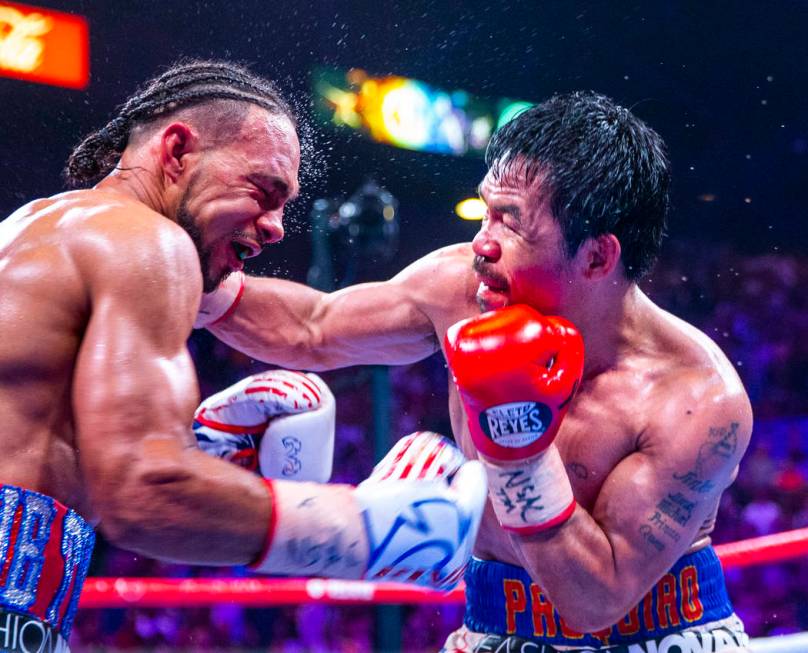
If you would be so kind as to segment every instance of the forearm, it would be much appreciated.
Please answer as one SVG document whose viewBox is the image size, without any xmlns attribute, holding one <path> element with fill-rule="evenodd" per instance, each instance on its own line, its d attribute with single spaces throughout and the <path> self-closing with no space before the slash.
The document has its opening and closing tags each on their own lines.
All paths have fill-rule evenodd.
<svg viewBox="0 0 808 653">
<path fill-rule="evenodd" d="M 316 371 L 368 364 L 395 365 L 412 363 L 427 357 L 437 350 L 437 342 L 431 321 L 400 286 L 385 282 L 360 284 L 329 294 L 322 293 L 301 284 L 275 279 L 247 277 L 243 293 L 235 309 L 225 318 L 207 327 L 222 341 L 254 358 L 273 364 Z"/>
<path fill-rule="evenodd" d="M 116 545 L 159 559 L 214 565 L 246 564 L 256 559 L 265 543 L 270 522 L 271 502 L 268 490 L 260 478 L 235 466 L 191 448 L 177 450 L 175 443 L 154 442 L 142 459 L 142 465 L 132 464 L 129 470 L 98 486 L 103 494 L 99 499 L 102 518 L 101 529 Z"/>
<path fill-rule="evenodd" d="M 314 370 L 329 369 L 327 358 L 319 346 L 318 328 L 314 321 L 317 306 L 326 295 L 304 285 L 283 280 L 252 277 L 246 277 L 244 291 L 234 311 L 224 319 L 208 327 L 211 332 L 228 345 L 256 359 L 277 365 Z"/>
<path fill-rule="evenodd" d="M 525 568 L 570 627 L 580 632 L 592 632 L 613 624 L 630 611 L 648 588 L 638 587 L 635 577 L 619 576 L 618 555 L 605 532 L 586 510 L 577 505 L 572 517 L 560 526 L 534 535 L 510 534 L 512 543 Z"/>
</svg>

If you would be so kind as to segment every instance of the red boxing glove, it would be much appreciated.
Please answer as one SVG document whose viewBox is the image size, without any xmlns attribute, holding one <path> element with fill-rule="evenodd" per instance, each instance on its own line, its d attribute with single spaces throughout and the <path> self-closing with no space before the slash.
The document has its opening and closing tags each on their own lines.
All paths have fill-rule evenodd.
<svg viewBox="0 0 808 653">
<path fill-rule="evenodd" d="M 515 305 L 457 323 L 447 331 L 445 346 L 447 359 L 466 411 L 472 439 L 489 471 L 489 492 L 496 514 L 505 529 L 521 533 L 535 532 L 561 523 L 572 514 L 575 505 L 570 484 L 557 449 L 551 446 L 581 378 L 583 369 L 583 342 L 576 328 L 563 318 L 544 316 L 527 306 Z"/>
</svg>

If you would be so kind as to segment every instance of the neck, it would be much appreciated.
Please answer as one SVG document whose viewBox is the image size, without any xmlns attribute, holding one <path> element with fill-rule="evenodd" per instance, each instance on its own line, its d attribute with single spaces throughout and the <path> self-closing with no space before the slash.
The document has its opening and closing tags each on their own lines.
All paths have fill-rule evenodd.
<svg viewBox="0 0 808 653">
<path fill-rule="evenodd" d="M 166 201 L 161 177 L 154 167 L 145 162 L 143 157 L 127 149 L 123 154 L 119 163 L 111 173 L 97 184 L 94 188 L 121 193 L 147 206 L 154 211 L 173 219 L 174 213 Z"/>
<path fill-rule="evenodd" d="M 646 309 L 647 298 L 635 283 L 623 282 L 598 290 L 575 311 L 570 312 L 569 317 L 581 332 L 585 345 L 584 379 L 590 378 L 615 367 L 626 351 L 636 346 L 638 334 L 638 322 L 642 313 Z M 579 313 L 576 320 L 575 312 Z"/>
</svg>

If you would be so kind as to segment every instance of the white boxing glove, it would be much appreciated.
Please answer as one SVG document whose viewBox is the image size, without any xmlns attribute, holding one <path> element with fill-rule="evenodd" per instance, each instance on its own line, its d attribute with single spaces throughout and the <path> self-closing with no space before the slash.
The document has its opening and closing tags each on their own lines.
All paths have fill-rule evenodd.
<svg viewBox="0 0 808 653">
<path fill-rule="evenodd" d="M 461 464 L 450 484 L 446 477 L 426 479 L 398 479 L 364 483 L 358 487 L 336 484 L 294 483 L 266 480 L 272 503 L 272 511 L 264 548 L 251 567 L 260 573 L 405 582 L 441 590 L 450 590 L 461 580 L 472 551 L 487 498 L 486 470 L 478 460 Z"/>
<path fill-rule="evenodd" d="M 359 485 L 389 480 L 406 479 L 417 479 L 428 480 L 445 477 L 450 480 L 466 459 L 456 444 L 444 436 L 437 433 L 426 431 L 418 431 L 399 439 L 387 454 L 373 469 L 370 476 Z"/>
<path fill-rule="evenodd" d="M 475 540 L 476 530 L 466 535 L 464 530 L 473 526 L 473 506 L 485 504 L 485 473 L 474 465 L 468 466 L 463 477 L 456 484 L 452 481 L 467 460 L 455 443 L 439 433 L 420 431 L 401 438 L 374 468 L 370 476 L 358 486 L 355 495 L 365 511 L 372 553 L 365 577 L 377 580 L 406 581 L 442 589 L 452 589 L 462 577 Z M 410 509 L 397 514 L 392 507 L 408 503 Z M 440 558 L 442 546 L 444 558 Z"/>
<path fill-rule="evenodd" d="M 330 478 L 332 469 L 335 425 L 335 400 L 327 385 L 315 374 L 279 369 L 250 376 L 203 401 L 195 413 L 194 430 L 199 446 L 206 452 L 259 472 L 266 478 L 324 482 Z"/>
</svg>

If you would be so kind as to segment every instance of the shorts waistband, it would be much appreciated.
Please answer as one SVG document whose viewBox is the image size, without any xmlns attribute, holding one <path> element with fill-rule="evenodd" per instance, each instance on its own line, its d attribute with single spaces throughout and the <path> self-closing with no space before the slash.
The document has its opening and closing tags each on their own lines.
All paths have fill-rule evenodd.
<svg viewBox="0 0 808 653">
<path fill-rule="evenodd" d="M 568 627 L 549 601 L 523 568 L 501 562 L 472 559 L 466 571 L 466 610 L 464 623 L 472 631 L 505 636 L 512 635 L 549 645 L 585 648 L 629 644 L 658 638 L 703 624 L 727 618 L 734 613 L 728 596 L 720 562 L 711 546 L 683 556 L 655 586 L 622 620 L 610 627 L 594 633 L 578 633 Z"/>
<path fill-rule="evenodd" d="M 0 485 L 0 610 L 2 615 L 13 615 L 12 621 L 27 624 L 37 622 L 68 639 L 84 581 L 86 577 L 95 540 L 94 531 L 80 515 L 49 496 L 10 485 Z M 34 633 L 35 626 L 26 626 L 26 632 Z M 0 622 L 0 641 L 2 641 L 4 624 Z"/>
<path fill-rule="evenodd" d="M 601 651 L 607 653 L 682 653 L 734 651 L 749 645 L 749 639 L 739 619 L 733 615 L 733 618 L 689 630 L 631 644 L 620 644 L 606 648 L 557 648 L 551 645 L 513 635 L 507 636 L 482 634 L 462 629 L 450 634 L 441 653 L 597 653 Z"/>
<path fill-rule="evenodd" d="M 0 649 L 5 653 L 70 653 L 66 640 L 56 629 L 33 616 L 20 614 L 6 610 L 0 606 Z"/>
</svg>

